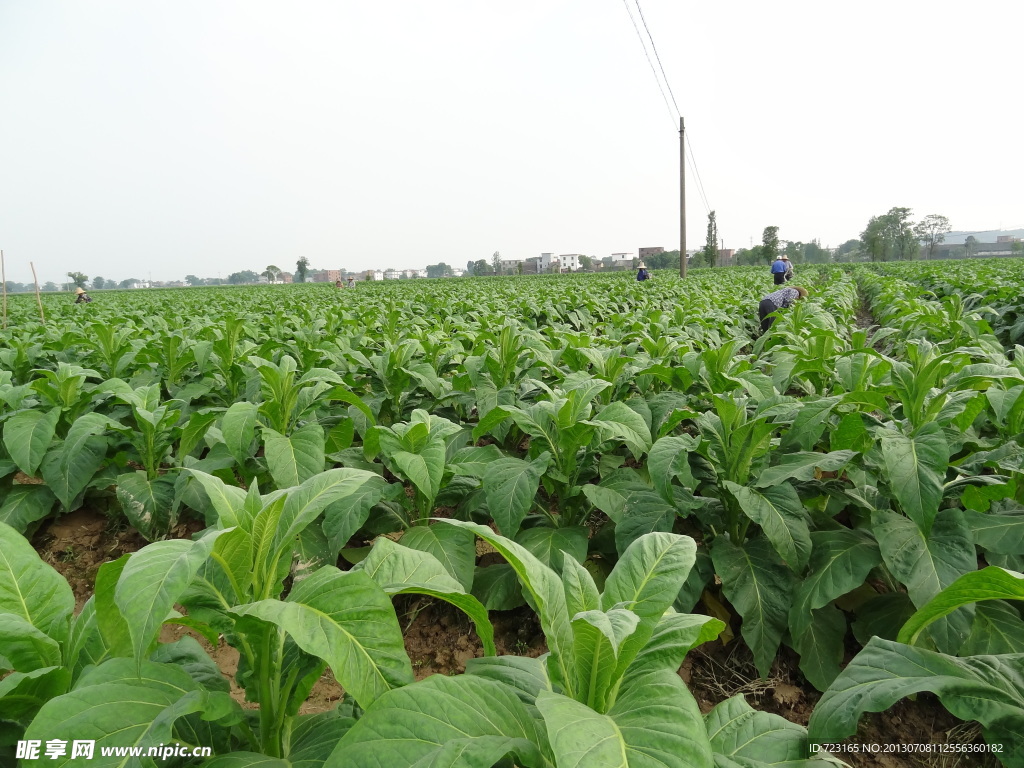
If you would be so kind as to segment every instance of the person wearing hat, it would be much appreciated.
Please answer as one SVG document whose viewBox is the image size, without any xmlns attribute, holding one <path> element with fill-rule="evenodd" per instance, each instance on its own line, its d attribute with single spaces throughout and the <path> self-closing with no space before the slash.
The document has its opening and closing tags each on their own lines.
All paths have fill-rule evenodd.
<svg viewBox="0 0 1024 768">
<path fill-rule="evenodd" d="M 646 267 L 643 261 L 638 264 L 637 281 L 645 281 L 651 279 L 650 273 L 648 272 Z"/>
<path fill-rule="evenodd" d="M 806 298 L 808 294 L 807 290 L 801 287 L 784 287 L 763 298 L 759 305 L 759 317 L 762 333 L 768 331 L 775 320 L 774 313 L 781 309 L 791 307 L 797 300 Z"/>
<path fill-rule="evenodd" d="M 80 287 L 76 287 L 75 291 L 77 295 L 75 302 L 76 304 L 81 303 L 88 303 L 92 301 L 91 297 Z"/>
<path fill-rule="evenodd" d="M 774 285 L 782 285 L 786 280 L 786 272 L 792 269 L 787 267 L 787 263 L 785 255 L 779 255 L 771 266 L 771 273 L 774 279 Z"/>
<path fill-rule="evenodd" d="M 355 286 L 354 278 L 350 275 L 347 279 L 347 287 L 350 288 L 354 288 Z"/>
<path fill-rule="evenodd" d="M 792 263 L 787 255 L 782 255 L 781 257 L 784 262 L 786 267 L 786 271 L 784 277 L 786 282 L 793 280 L 794 272 Z"/>
</svg>

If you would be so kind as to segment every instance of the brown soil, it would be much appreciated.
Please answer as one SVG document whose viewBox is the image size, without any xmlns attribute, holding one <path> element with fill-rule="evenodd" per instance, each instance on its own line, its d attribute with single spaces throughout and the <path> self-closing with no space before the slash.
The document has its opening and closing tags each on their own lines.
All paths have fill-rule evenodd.
<svg viewBox="0 0 1024 768">
<path fill-rule="evenodd" d="M 735 639 L 726 645 L 716 640 L 690 653 L 678 673 L 693 693 L 703 713 L 739 692 L 756 709 L 775 713 L 804 726 L 821 695 L 799 673 L 797 656 L 784 647 L 766 680 L 759 679 L 749 650 Z M 42 558 L 68 579 L 80 608 L 91 594 L 98 566 L 144 546 L 146 542 L 132 529 L 120 528 L 106 516 L 88 509 L 64 516 L 39 531 L 34 543 Z M 464 672 L 467 660 L 484 655 L 472 622 L 449 604 L 418 596 L 404 596 L 394 601 L 417 681 L 433 674 L 455 675 Z M 950 716 L 934 696 L 922 693 L 915 701 L 903 700 L 886 713 L 865 715 L 851 744 L 937 744 L 981 743 L 980 729 Z M 537 657 L 548 650 L 536 615 L 526 607 L 512 611 L 491 612 L 498 654 Z M 840 756 L 855 768 L 994 768 L 1000 764 L 991 755 L 893 755 L 844 754 Z M 221 640 L 216 648 L 190 629 L 166 624 L 159 640 L 170 643 L 189 633 L 206 649 L 232 686 L 232 696 L 249 709 L 257 706 L 244 700 L 244 691 L 234 683 L 239 653 Z M 305 714 L 329 710 L 338 704 L 344 691 L 327 670 L 300 711 Z M 199 527 L 197 522 L 180 525 L 174 534 L 186 538 Z M 501 558 L 486 547 L 478 548 L 483 561 Z"/>
</svg>

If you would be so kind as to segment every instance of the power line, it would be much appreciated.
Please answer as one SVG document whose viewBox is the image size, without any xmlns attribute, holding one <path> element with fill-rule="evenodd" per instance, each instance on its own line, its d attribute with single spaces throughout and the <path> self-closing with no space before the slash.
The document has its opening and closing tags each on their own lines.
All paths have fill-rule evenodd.
<svg viewBox="0 0 1024 768">
<path fill-rule="evenodd" d="M 681 114 L 673 94 L 668 80 L 663 67 L 651 34 L 645 20 L 639 4 L 639 0 L 634 0 L 639 14 L 649 39 L 651 43 L 651 47 L 654 52 L 666 86 L 672 99 L 672 102 L 676 109 L 676 117 L 679 117 Z"/>
<path fill-rule="evenodd" d="M 650 67 L 669 113 L 674 129 L 679 115 L 678 106 L 674 114 L 665 94 L 665 90 L 662 88 L 661 81 L 658 77 L 657 72 L 654 67 L 654 63 L 652 62 L 642 35 L 639 30 L 629 6 L 628 0 L 622 0 L 639 39 Z M 673 103 L 675 102 L 673 96 Z"/>
<path fill-rule="evenodd" d="M 691 161 L 698 184 L 698 189 L 704 202 L 705 207 L 710 215 L 710 208 L 695 159 L 688 133 L 685 138 Z"/>
</svg>

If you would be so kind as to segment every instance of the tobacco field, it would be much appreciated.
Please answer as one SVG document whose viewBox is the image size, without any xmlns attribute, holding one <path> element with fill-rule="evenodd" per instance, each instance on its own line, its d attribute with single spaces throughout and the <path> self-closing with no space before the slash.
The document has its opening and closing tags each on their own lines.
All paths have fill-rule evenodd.
<svg viewBox="0 0 1024 768">
<path fill-rule="evenodd" d="M 1024 268 L 1019 260 L 799 267 L 797 281 L 811 292 L 758 337 L 757 301 L 775 289 L 765 268 L 696 269 L 686 281 L 667 273 L 638 284 L 630 273 L 390 281 L 340 291 L 327 284 L 95 292 L 92 304 L 75 306 L 66 295 L 44 295 L 45 324 L 31 295 L 10 296 L 0 350 L 0 764 L 13 764 L 16 742 L 88 739 L 100 746 L 208 745 L 212 758 L 38 756 L 19 765 L 389 768 L 726 768 L 931 765 L 1024 766 Z M 863 723 L 915 697 L 957 726 L 959 762 L 897 754 L 887 763 L 820 746 L 869 740 Z M 787 665 L 814 708 L 802 723 L 765 709 L 743 691 L 706 705 L 692 691 L 701 674 L 694 655 L 724 648 L 749 660 L 751 686 Z M 85 513 L 138 541 L 132 551 L 114 551 L 73 586 L 41 543 L 56 524 Z M 406 644 L 416 612 L 461 625 L 471 641 L 458 667 L 424 676 Z M 344 695 L 310 712 L 311 691 L 328 677 Z M 540 640 L 534 645 L 505 636 L 530 622 Z M 228 647 L 238 661 L 227 675 L 213 649 Z"/>
</svg>

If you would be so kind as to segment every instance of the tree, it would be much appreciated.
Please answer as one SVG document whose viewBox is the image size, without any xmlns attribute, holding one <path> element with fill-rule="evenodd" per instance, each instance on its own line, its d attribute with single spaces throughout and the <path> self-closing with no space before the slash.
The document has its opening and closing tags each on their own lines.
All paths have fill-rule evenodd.
<svg viewBox="0 0 1024 768">
<path fill-rule="evenodd" d="M 849 239 L 838 247 L 835 252 L 835 261 L 855 261 L 860 260 L 861 256 L 861 249 L 860 251 L 861 241 L 858 239 Z"/>
<path fill-rule="evenodd" d="M 133 278 L 129 278 L 122 281 L 119 285 L 120 288 L 125 289 L 132 288 L 136 284 L 140 282 L 138 279 Z"/>
<path fill-rule="evenodd" d="M 296 278 L 297 282 L 305 282 L 307 273 L 309 270 L 309 260 L 305 257 L 300 257 L 296 263 Z"/>
<path fill-rule="evenodd" d="M 1012 242 L 1011 247 L 1011 252 L 1016 256 L 1021 256 L 1024 252 L 1024 241 L 1017 239 Z"/>
<path fill-rule="evenodd" d="M 428 265 L 426 268 L 427 278 L 433 278 L 449 277 L 453 275 L 452 267 L 443 262 L 433 265 Z"/>
<path fill-rule="evenodd" d="M 276 282 L 278 277 L 282 271 L 280 268 L 274 265 L 270 265 L 265 268 L 263 275 L 267 276 L 268 280 L 272 283 Z"/>
<path fill-rule="evenodd" d="M 870 257 L 872 261 L 907 260 L 917 257 L 919 246 L 910 218 L 912 212 L 910 208 L 894 207 L 885 214 L 871 218 L 866 228 L 861 234 L 861 241 L 863 249 Z"/>
<path fill-rule="evenodd" d="M 47 281 L 41 289 L 42 291 L 49 292 L 54 292 L 58 290 L 58 287 L 51 281 Z"/>
<path fill-rule="evenodd" d="M 943 242 L 947 233 L 951 230 L 949 219 L 940 215 L 932 214 L 924 217 L 921 222 L 914 226 L 914 233 L 927 247 L 927 258 L 933 258 L 935 247 Z"/>
<path fill-rule="evenodd" d="M 68 272 L 67 275 L 73 282 L 75 286 L 84 289 L 88 280 L 88 276 L 80 272 Z"/>
<path fill-rule="evenodd" d="M 703 260 L 709 267 L 713 267 L 717 266 L 718 245 L 718 234 L 716 220 L 715 211 L 710 211 L 708 217 L 706 242 L 702 252 Z"/>
<path fill-rule="evenodd" d="M 481 259 L 474 262 L 473 269 L 473 274 L 477 276 L 491 275 L 491 268 L 487 261 L 483 259 Z"/>
<path fill-rule="evenodd" d="M 812 242 L 803 246 L 802 253 L 802 258 L 804 262 L 812 264 L 822 264 L 829 263 L 831 259 L 829 251 L 821 247 L 819 240 L 812 240 Z"/>
<path fill-rule="evenodd" d="M 751 248 L 742 248 L 738 250 L 735 255 L 736 264 L 742 266 L 759 266 L 763 264 L 765 260 L 763 254 L 763 245 L 758 245 Z"/>
<path fill-rule="evenodd" d="M 500 253 L 499 251 L 495 251 L 492 256 L 491 264 L 494 274 L 498 275 L 502 275 L 502 270 Z"/>
<path fill-rule="evenodd" d="M 969 235 L 965 241 L 966 254 L 968 258 L 973 257 L 977 249 L 978 241 L 973 235 Z"/>
<path fill-rule="evenodd" d="M 466 274 L 471 276 L 475 274 L 474 271 L 474 267 L 475 261 L 467 261 Z"/>
<path fill-rule="evenodd" d="M 768 226 L 763 230 L 762 245 L 762 257 L 766 260 L 771 262 L 776 260 L 779 254 L 778 226 Z"/>
<path fill-rule="evenodd" d="M 205 281 L 201 278 L 195 275 L 186 275 L 185 281 L 188 285 L 193 286 L 200 286 L 204 285 Z"/>
<path fill-rule="evenodd" d="M 259 275 L 251 270 L 246 270 L 238 272 L 232 273 L 228 276 L 227 281 L 230 284 L 237 284 L 256 283 L 259 279 Z"/>
<path fill-rule="evenodd" d="M 593 266 L 593 261 L 590 256 L 582 255 L 579 258 L 580 265 L 582 269 L 587 270 L 591 270 Z"/>
<path fill-rule="evenodd" d="M 103 277 L 98 276 L 93 279 L 92 287 L 97 290 L 101 289 L 105 286 L 105 281 Z"/>
</svg>

